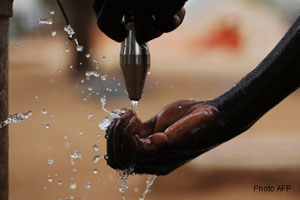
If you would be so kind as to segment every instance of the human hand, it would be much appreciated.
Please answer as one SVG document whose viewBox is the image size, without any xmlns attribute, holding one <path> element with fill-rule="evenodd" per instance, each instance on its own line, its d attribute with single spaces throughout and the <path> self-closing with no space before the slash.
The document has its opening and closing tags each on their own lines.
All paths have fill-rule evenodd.
<svg viewBox="0 0 300 200">
<path fill-rule="evenodd" d="M 107 131 L 107 153 L 108 157 L 107 162 L 114 169 L 123 169 L 134 168 L 133 172 L 142 174 L 144 173 L 151 174 L 164 175 L 169 173 L 173 170 L 201 154 L 207 151 L 221 143 L 218 131 L 223 124 L 218 121 L 219 111 L 213 106 L 206 102 L 191 100 L 183 100 L 171 104 L 166 107 L 149 121 L 142 123 L 133 110 L 126 110 L 124 114 L 120 118 L 115 120 L 110 126 Z"/>
<path fill-rule="evenodd" d="M 136 22 L 135 22 L 137 38 L 141 41 L 146 42 L 160 36 L 164 33 L 172 31 L 176 29 L 182 22 L 184 18 L 185 14 L 185 10 L 183 7 L 187 0 L 165 0 L 163 1 L 157 0 L 94 0 L 94 10 L 96 13 L 98 19 L 97 20 L 98 27 L 109 37 L 114 40 L 118 42 L 122 42 L 126 37 L 128 33 L 122 21 L 123 16 L 129 12 L 133 12 L 135 16 Z"/>
</svg>

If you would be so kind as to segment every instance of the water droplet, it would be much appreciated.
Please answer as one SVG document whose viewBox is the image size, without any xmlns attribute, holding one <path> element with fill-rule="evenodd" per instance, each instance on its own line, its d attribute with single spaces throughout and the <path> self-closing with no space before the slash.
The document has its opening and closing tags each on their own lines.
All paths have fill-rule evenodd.
<svg viewBox="0 0 300 200">
<path fill-rule="evenodd" d="M 95 115 L 93 113 L 89 113 L 88 115 L 88 119 L 90 119 Z"/>
<path fill-rule="evenodd" d="M 49 159 L 48 162 L 49 165 L 51 165 L 55 162 L 51 159 Z"/>
<path fill-rule="evenodd" d="M 102 56 L 102 60 L 106 60 L 106 57 L 104 56 Z"/>
<path fill-rule="evenodd" d="M 77 188 L 77 184 L 75 183 L 71 183 L 70 185 L 70 189 L 73 190 L 75 190 Z"/>
<path fill-rule="evenodd" d="M 53 24 L 53 20 L 50 18 L 48 19 L 39 19 L 38 22 L 40 24 L 52 25 Z"/>
<path fill-rule="evenodd" d="M 48 188 L 45 186 L 43 186 L 43 190 L 46 190 Z"/>
<path fill-rule="evenodd" d="M 80 45 L 78 45 L 77 44 L 76 49 L 78 52 L 82 52 L 84 49 L 84 47 Z"/>
<path fill-rule="evenodd" d="M 96 143 L 95 145 L 94 143 L 93 148 L 95 151 L 99 151 L 100 149 L 98 145 Z"/>
<path fill-rule="evenodd" d="M 97 155 L 96 156 L 95 155 L 93 159 L 94 163 L 97 163 L 99 160 L 103 158 L 103 156 Z"/>
<path fill-rule="evenodd" d="M 107 79 L 107 75 L 103 75 L 102 77 L 101 75 L 101 80 L 104 81 L 108 80 Z"/>
<path fill-rule="evenodd" d="M 64 136 L 64 139 L 67 139 L 68 137 L 69 136 Z"/>
<path fill-rule="evenodd" d="M 79 135 L 83 135 L 85 133 L 81 131 L 80 130 Z"/>
<path fill-rule="evenodd" d="M 93 174 L 98 174 L 98 169 L 93 169 Z"/>
<path fill-rule="evenodd" d="M 92 77 L 90 76 L 96 77 L 100 77 L 100 74 L 96 71 L 87 71 L 86 73 L 86 77 Z"/>
<path fill-rule="evenodd" d="M 183 108 L 181 107 L 183 106 L 178 106 L 179 109 Z"/>
<path fill-rule="evenodd" d="M 151 74 L 150 70 L 148 73 L 147 71 L 147 75 L 151 75 Z"/>
<path fill-rule="evenodd" d="M 50 124 L 48 122 L 46 125 L 45 123 L 45 128 L 48 129 L 50 128 Z"/>
<path fill-rule="evenodd" d="M 78 171 L 77 168 L 73 168 L 72 172 L 73 171 L 75 173 Z"/>
<path fill-rule="evenodd" d="M 88 181 L 85 186 L 86 189 L 91 189 L 91 182 Z"/>
<path fill-rule="evenodd" d="M 88 87 L 88 89 L 87 87 L 88 91 L 92 91 L 93 90 L 92 87 Z"/>
<path fill-rule="evenodd" d="M 139 192 L 139 188 L 135 187 L 137 188 L 134 188 L 134 192 L 138 193 Z"/>
<path fill-rule="evenodd" d="M 62 185 L 62 181 L 58 181 L 58 185 Z"/>
<path fill-rule="evenodd" d="M 72 159 L 76 159 L 80 158 L 81 160 L 82 157 L 80 153 L 76 150 L 74 150 L 70 155 L 70 156 Z"/>
<path fill-rule="evenodd" d="M 18 49 L 20 47 L 17 45 L 15 45 L 15 48 Z"/>
<path fill-rule="evenodd" d="M 51 176 L 49 174 L 48 176 L 48 182 L 53 182 L 53 180 Z"/>
<path fill-rule="evenodd" d="M 51 34 L 52 37 L 55 37 L 57 33 L 56 31 L 52 31 Z"/>
<path fill-rule="evenodd" d="M 55 11 L 54 10 L 50 10 L 49 13 L 50 15 L 54 15 L 55 13 Z"/>
<path fill-rule="evenodd" d="M 65 50 L 66 53 L 69 53 L 70 51 L 69 47 L 68 49 L 67 47 Z"/>
<path fill-rule="evenodd" d="M 91 56 L 91 54 L 89 53 L 87 53 L 85 54 L 86 58 L 90 58 Z"/>
<path fill-rule="evenodd" d="M 83 78 L 81 81 L 81 83 L 84 83 L 85 82 Z"/>
<path fill-rule="evenodd" d="M 41 110 L 42 114 L 46 115 L 47 114 L 47 110 L 44 108 Z"/>
</svg>

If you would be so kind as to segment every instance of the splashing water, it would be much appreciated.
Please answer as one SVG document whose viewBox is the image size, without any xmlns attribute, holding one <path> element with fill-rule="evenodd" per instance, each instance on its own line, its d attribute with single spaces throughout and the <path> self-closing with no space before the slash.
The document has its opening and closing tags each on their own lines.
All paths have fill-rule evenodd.
<svg viewBox="0 0 300 200">
<path fill-rule="evenodd" d="M 125 200 L 125 192 L 128 188 L 127 184 L 128 178 L 130 174 L 129 170 L 117 170 L 117 174 L 118 176 L 121 180 L 122 181 L 120 186 L 119 189 L 119 190 L 122 194 L 122 200 Z"/>
<path fill-rule="evenodd" d="M 72 25 L 67 25 L 64 27 L 64 31 L 69 35 L 69 39 L 73 39 L 74 34 L 75 36 L 75 32 L 74 29 L 70 26 Z"/>
<path fill-rule="evenodd" d="M 85 75 L 87 76 L 85 77 L 91 77 L 92 76 L 96 77 L 100 77 L 100 74 L 96 71 L 87 71 Z"/>
<path fill-rule="evenodd" d="M 148 175 L 146 183 L 146 187 L 143 193 L 139 198 L 139 200 L 144 200 L 146 196 L 149 192 L 150 191 L 150 187 L 152 186 L 154 182 L 157 177 L 157 175 Z"/>
<path fill-rule="evenodd" d="M 106 116 L 106 118 L 98 123 L 99 128 L 104 131 L 106 131 L 111 123 L 112 121 L 112 119 L 111 118 L 107 118 Z"/>
<path fill-rule="evenodd" d="M 20 112 L 13 115 L 10 115 L 7 120 L 6 120 L 2 122 L 0 122 L 0 128 L 2 128 L 6 126 L 11 123 L 17 123 L 22 121 L 28 118 L 32 115 L 32 111 L 28 110 L 30 111 L 28 111 L 25 113 Z"/>
<path fill-rule="evenodd" d="M 109 114 L 110 114 L 112 119 L 110 120 L 117 118 L 119 118 L 122 113 L 123 113 L 125 112 L 119 109 L 115 110 L 116 111 L 111 111 L 105 108 L 106 103 L 107 103 L 106 97 L 105 95 L 99 100 L 101 101 L 102 109 Z M 105 118 L 108 119 L 110 118 Z"/>
<path fill-rule="evenodd" d="M 100 159 L 104 158 L 104 156 L 96 155 L 95 157 L 94 155 L 93 162 L 95 163 L 99 162 Z"/>
<path fill-rule="evenodd" d="M 52 18 L 48 18 L 50 19 L 39 19 L 38 22 L 39 24 L 52 25 L 53 23 L 53 22 Z"/>
</svg>

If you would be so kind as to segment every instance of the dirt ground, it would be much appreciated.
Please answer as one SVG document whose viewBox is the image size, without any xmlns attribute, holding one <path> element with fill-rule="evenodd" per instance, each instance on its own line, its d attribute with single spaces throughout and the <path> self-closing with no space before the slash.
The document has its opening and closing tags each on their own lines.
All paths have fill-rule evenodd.
<svg viewBox="0 0 300 200">
<path fill-rule="evenodd" d="M 11 42 L 10 83 L 10 114 L 32 110 L 33 114 L 29 119 L 21 123 L 10 125 L 10 200 L 52 199 L 67 198 L 98 200 L 96 199 L 122 199 L 118 189 L 120 181 L 116 176 L 116 172 L 108 167 L 103 159 L 97 163 L 93 163 L 93 156 L 98 155 L 105 155 L 105 144 L 104 133 L 96 126 L 107 114 L 101 108 L 99 97 L 94 93 L 86 101 L 82 100 L 87 97 L 89 92 L 86 87 L 90 83 L 82 83 L 74 77 L 67 64 L 68 60 L 61 59 L 62 48 L 45 41 L 32 38 L 22 42 L 15 41 Z M 279 138 L 278 146 L 268 144 L 256 151 L 255 146 L 247 144 L 241 153 L 235 143 L 225 144 L 234 150 L 217 152 L 218 160 L 210 160 L 210 154 L 205 155 L 206 165 L 201 167 L 201 157 L 167 176 L 158 178 L 152 188 L 152 193 L 146 198 L 150 200 L 171 199 L 175 200 L 222 199 L 278 199 L 291 200 L 300 198 L 300 177 L 299 152 L 291 152 L 287 166 L 284 156 L 289 155 L 288 148 L 297 149 L 296 139 L 299 143 L 300 95 L 298 90 L 265 116 L 253 128 L 233 141 L 249 140 L 262 137 L 272 140 L 273 137 Z M 210 73 L 194 73 L 192 69 L 183 75 L 175 72 L 167 76 L 159 74 L 158 70 L 154 70 L 147 80 L 143 98 L 139 106 L 139 114 L 144 121 L 156 113 L 165 105 L 173 101 L 186 98 L 209 99 L 219 95 L 235 83 L 242 76 L 244 72 L 234 77 L 224 75 L 223 79 L 217 75 L 212 77 Z M 137 199 L 144 189 L 146 176 L 135 176 L 129 178 L 129 188 L 125 199 Z M 122 93 L 109 96 L 107 108 L 112 109 L 130 105 L 123 91 Z M 272 186 L 285 185 L 291 185 L 292 189 L 287 192 L 253 192 L 254 185 Z M 251 164 L 252 168 L 248 168 L 239 164 L 238 160 L 245 155 L 252 155 L 254 159 L 242 162 Z M 72 165 L 70 161 L 70 154 L 75 150 L 79 151 L 83 158 L 76 160 L 76 164 Z M 267 156 L 259 156 L 255 159 L 255 154 L 263 154 L 266 149 L 271 157 L 273 151 L 279 153 L 272 159 Z M 103 83 L 99 80 L 93 82 L 92 86 L 96 88 Z M 108 81 L 113 82 L 112 87 L 116 87 L 117 82 L 110 75 Z M 280 142 L 281 138 L 296 142 L 284 144 Z M 92 146 L 98 144 L 101 152 L 95 152 Z M 86 182 L 91 182 L 91 189 L 85 189 Z M 71 183 L 77 183 L 76 189 L 70 190 Z M 101 134 L 101 143 L 97 142 L 97 133 Z M 235 159 L 221 159 L 231 154 Z M 237 165 L 223 168 L 236 161 Z M 88 119 L 89 112 L 95 114 L 92 118 Z M 48 113 L 43 115 L 41 109 L 46 109 Z M 43 51 L 50 51 L 45 55 L 39 55 Z M 50 123 L 50 129 L 45 128 L 46 123 Z M 98 169 L 98 174 L 93 174 L 93 169 Z M 53 160 L 53 164 L 49 165 L 47 160 Z M 258 165 L 266 160 L 266 165 Z M 282 153 L 276 149 L 285 149 Z M 47 181 L 50 176 L 53 182 Z M 15 48 L 16 43 L 19 47 Z"/>
</svg>

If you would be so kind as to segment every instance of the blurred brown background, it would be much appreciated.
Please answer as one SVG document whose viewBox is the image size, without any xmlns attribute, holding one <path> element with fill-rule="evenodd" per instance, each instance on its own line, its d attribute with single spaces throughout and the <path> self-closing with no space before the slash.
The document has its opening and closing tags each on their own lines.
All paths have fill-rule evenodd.
<svg viewBox="0 0 300 200">
<path fill-rule="evenodd" d="M 29 119 L 21 123 L 10 125 L 10 200 L 42 199 L 46 200 L 55 199 L 122 199 L 118 189 L 120 182 L 115 171 L 108 167 L 103 159 L 96 163 L 92 162 L 95 155 L 105 155 L 105 143 L 104 134 L 98 127 L 98 122 L 108 115 L 101 108 L 100 99 L 105 93 L 108 99 L 107 106 L 111 110 L 130 105 L 125 93 L 119 65 L 119 44 L 110 40 L 97 29 L 95 17 L 91 7 L 91 1 L 63 1 L 67 11 L 71 16 L 71 21 L 80 42 L 86 48 L 82 54 L 77 53 L 72 42 L 68 41 L 67 34 L 63 31 L 64 21 L 54 1 L 24 0 L 15 2 L 15 12 L 11 22 L 10 59 L 10 114 L 32 110 L 33 114 Z M 176 100 L 191 98 L 204 100 L 216 97 L 232 86 L 259 63 L 270 51 L 284 34 L 300 12 L 300 1 L 262 0 L 191 0 L 186 4 L 187 14 L 184 24 L 175 31 L 149 43 L 152 57 L 151 74 L 147 78 L 144 93 L 138 108 L 140 117 L 145 120 L 157 113 L 162 107 Z M 151 194 L 145 198 L 150 200 L 169 199 L 179 200 L 190 199 L 300 199 L 300 130 L 299 126 L 300 112 L 300 95 L 297 91 L 268 113 L 247 132 L 198 158 L 167 176 L 159 177 L 153 185 Z M 137 176 L 129 177 L 129 188 L 126 194 L 126 199 L 137 199 L 145 187 L 146 176 Z M 288 184 L 293 188 L 288 192 L 253 192 L 254 185 L 274 186 Z M 97 69 L 94 59 L 98 60 L 101 77 L 88 80 L 84 77 L 85 71 Z M 83 156 L 72 165 L 70 155 L 75 149 Z M 39 25 L 38 18 L 53 18 L 53 25 Z M 101 150 L 97 153 L 93 148 L 93 144 L 98 144 Z M 101 134 L 101 142 L 97 142 L 97 133 Z M 88 182 L 92 183 L 90 189 L 84 188 Z M 76 189 L 69 188 L 72 183 L 76 183 Z M 49 10 L 56 10 L 54 15 L 49 14 Z M 47 109 L 47 114 L 42 114 L 41 109 Z M 89 58 L 84 57 L 86 53 L 92 54 Z M 51 31 L 56 31 L 56 36 L 52 36 Z M 50 128 L 45 128 L 46 123 L 50 123 Z M 48 164 L 48 160 L 53 160 L 53 165 Z M 98 169 L 98 174 L 93 174 L 94 169 Z M 90 112 L 95 116 L 88 119 Z"/>
</svg>

